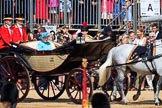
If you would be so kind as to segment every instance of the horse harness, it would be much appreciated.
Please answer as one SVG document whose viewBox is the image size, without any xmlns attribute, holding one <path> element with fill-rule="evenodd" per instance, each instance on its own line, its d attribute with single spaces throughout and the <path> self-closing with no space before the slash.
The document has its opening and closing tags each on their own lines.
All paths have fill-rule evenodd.
<svg viewBox="0 0 162 108">
<path fill-rule="evenodd" d="M 133 64 L 140 62 L 144 62 L 149 71 L 153 74 L 156 74 L 157 76 L 157 72 L 154 65 L 153 64 L 152 60 L 155 59 L 162 57 L 162 54 L 158 54 L 158 55 L 153 56 L 149 59 L 133 60 L 135 61 L 133 61 L 121 64 L 118 64 L 114 65 L 114 64 L 110 66 L 107 66 L 107 68 L 113 67 L 126 65 Z M 150 62 L 153 69 L 154 70 L 151 70 L 147 63 L 149 61 Z"/>
<path fill-rule="evenodd" d="M 154 70 L 151 70 L 147 63 L 148 60 L 144 61 L 143 61 L 148 69 L 152 74 L 156 74 L 157 76 L 157 72 L 154 65 L 153 66 L 152 60 L 150 61 L 149 59 L 149 63 L 150 62 L 153 69 Z"/>
</svg>

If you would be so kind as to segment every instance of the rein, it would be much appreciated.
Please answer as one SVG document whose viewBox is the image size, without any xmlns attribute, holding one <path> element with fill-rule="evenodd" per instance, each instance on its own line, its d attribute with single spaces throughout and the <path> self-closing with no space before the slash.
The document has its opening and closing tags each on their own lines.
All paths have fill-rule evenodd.
<svg viewBox="0 0 162 108">
<path fill-rule="evenodd" d="M 113 65 L 115 64 L 105 67 L 108 68 L 113 67 L 126 65 L 133 64 L 140 62 L 145 62 L 150 60 L 155 59 L 162 57 L 162 54 L 157 54 L 159 55 L 156 55 L 149 59 L 145 59 L 137 60 L 127 63 L 119 64 Z"/>
<path fill-rule="evenodd" d="M 152 61 L 151 60 L 151 65 L 153 69 L 154 70 L 151 70 L 147 63 L 147 61 L 144 61 L 145 64 L 149 71 L 153 74 L 157 74 L 157 73 L 154 66 L 153 65 Z"/>
</svg>

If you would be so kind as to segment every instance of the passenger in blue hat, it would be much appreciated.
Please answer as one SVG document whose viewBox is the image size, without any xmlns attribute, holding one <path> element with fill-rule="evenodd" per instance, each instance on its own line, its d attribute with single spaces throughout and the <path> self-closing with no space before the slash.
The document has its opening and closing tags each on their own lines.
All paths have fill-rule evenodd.
<svg viewBox="0 0 162 108">
<path fill-rule="evenodd" d="M 52 50 L 52 48 L 51 44 L 48 40 L 48 39 L 50 35 L 48 32 L 44 32 L 44 34 L 43 32 L 39 38 L 40 40 L 37 46 L 37 50 L 41 51 L 44 50 Z"/>
</svg>

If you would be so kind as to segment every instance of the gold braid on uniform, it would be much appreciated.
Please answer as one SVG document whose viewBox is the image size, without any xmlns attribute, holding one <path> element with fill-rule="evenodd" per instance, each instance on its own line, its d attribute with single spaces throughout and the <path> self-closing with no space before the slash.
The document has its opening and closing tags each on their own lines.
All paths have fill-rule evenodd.
<svg viewBox="0 0 162 108">
<path fill-rule="evenodd" d="M 90 35 L 85 35 L 85 38 L 89 38 L 92 39 L 94 38 Z"/>
</svg>

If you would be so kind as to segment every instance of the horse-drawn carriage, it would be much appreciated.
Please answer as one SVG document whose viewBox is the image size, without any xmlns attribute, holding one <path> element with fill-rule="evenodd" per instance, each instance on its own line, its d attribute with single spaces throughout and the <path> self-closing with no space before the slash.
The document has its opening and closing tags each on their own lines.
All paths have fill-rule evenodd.
<svg viewBox="0 0 162 108">
<path fill-rule="evenodd" d="M 30 80 L 34 85 L 35 89 L 39 96 L 47 100 L 54 100 L 61 96 L 65 89 L 66 89 L 68 95 L 74 103 L 82 103 L 82 74 L 83 70 L 81 66 L 82 58 L 86 58 L 88 61 L 88 65 L 87 70 L 88 68 L 87 79 L 87 89 L 90 97 L 91 96 L 94 88 L 92 82 L 91 77 L 96 77 L 93 69 L 96 68 L 96 63 L 97 65 L 99 60 L 101 64 L 106 59 L 108 51 L 114 46 L 114 42 L 111 41 L 111 39 L 107 39 L 103 40 L 95 40 L 90 42 L 86 42 L 83 44 L 76 44 L 76 40 L 62 46 L 57 45 L 59 44 L 54 43 L 55 48 L 50 51 L 39 51 L 34 48 L 35 43 L 31 42 L 19 44 L 12 43 L 11 47 L 6 51 L 1 51 L 0 53 L 1 57 L 0 62 L 0 81 L 3 82 L 3 80 L 10 79 L 16 83 L 19 90 L 19 101 L 22 101 L 28 94 L 30 87 Z M 92 81 L 96 83 L 96 81 Z M 111 85 L 112 87 L 112 82 Z"/>
</svg>

